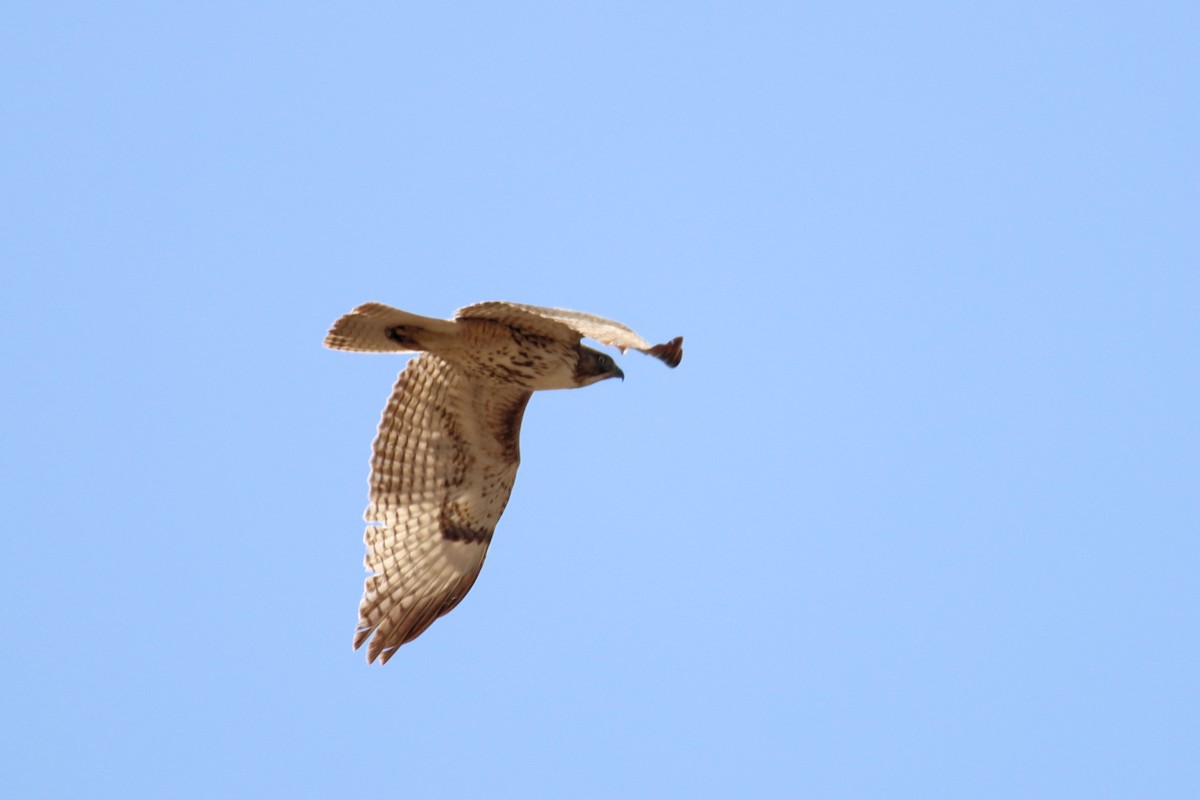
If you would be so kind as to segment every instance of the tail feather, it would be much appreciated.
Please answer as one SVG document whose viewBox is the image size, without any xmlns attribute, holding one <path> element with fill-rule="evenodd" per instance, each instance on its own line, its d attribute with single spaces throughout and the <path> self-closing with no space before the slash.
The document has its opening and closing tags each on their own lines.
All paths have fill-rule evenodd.
<svg viewBox="0 0 1200 800">
<path fill-rule="evenodd" d="M 452 334 L 455 329 L 455 322 L 417 315 L 379 303 L 372 302 L 359 306 L 335 322 L 324 340 L 325 346 L 332 349 L 360 352 L 410 352 L 416 349 L 404 336 L 398 336 L 393 332 L 397 327 L 406 326 L 412 329 Z"/>
</svg>

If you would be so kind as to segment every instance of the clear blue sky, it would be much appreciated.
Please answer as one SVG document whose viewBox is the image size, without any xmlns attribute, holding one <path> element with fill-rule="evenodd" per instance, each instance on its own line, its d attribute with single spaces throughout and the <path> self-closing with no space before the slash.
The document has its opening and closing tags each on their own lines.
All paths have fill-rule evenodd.
<svg viewBox="0 0 1200 800">
<path fill-rule="evenodd" d="M 0 795 L 15 798 L 437 797 L 1190 798 L 1200 796 L 1200 148 L 1200 14 L 1195 3 L 13 3 L 0 10 L 3 372 Z M 350 650 L 360 586 L 369 443 L 401 358 L 326 352 L 320 342 L 334 318 L 368 299 L 435 316 L 490 298 L 582 309 L 624 321 L 654 341 L 684 334 L 687 356 L 675 372 L 634 353 L 621 359 L 627 380 L 535 397 L 526 416 L 521 474 L 481 578 L 462 605 L 381 669 Z"/>
</svg>

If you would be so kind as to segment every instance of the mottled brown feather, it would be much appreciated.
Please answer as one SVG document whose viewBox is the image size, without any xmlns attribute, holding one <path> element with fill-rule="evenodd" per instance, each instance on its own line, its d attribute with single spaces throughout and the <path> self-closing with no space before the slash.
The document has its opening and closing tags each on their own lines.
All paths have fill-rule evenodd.
<svg viewBox="0 0 1200 800">
<path fill-rule="evenodd" d="M 458 604 L 473 584 L 484 561 L 491 534 L 509 497 L 519 461 L 518 439 L 521 416 L 531 393 L 518 388 L 482 383 L 435 355 L 426 353 L 414 358 L 400 375 L 383 414 L 374 445 L 365 537 L 367 578 L 354 643 L 356 649 L 369 639 L 368 661 L 388 659 L 394 649 L 416 638 L 435 620 Z"/>
<path fill-rule="evenodd" d="M 533 330 L 560 331 L 557 335 L 564 336 L 564 329 L 569 331 L 571 336 L 586 337 L 621 350 L 633 349 L 657 357 L 672 368 L 678 366 L 682 358 L 682 337 L 677 337 L 667 344 L 652 345 L 629 327 L 613 320 L 583 312 L 500 301 L 491 301 L 462 308 L 456 314 L 457 319 L 493 319 L 515 327 Z"/>
</svg>

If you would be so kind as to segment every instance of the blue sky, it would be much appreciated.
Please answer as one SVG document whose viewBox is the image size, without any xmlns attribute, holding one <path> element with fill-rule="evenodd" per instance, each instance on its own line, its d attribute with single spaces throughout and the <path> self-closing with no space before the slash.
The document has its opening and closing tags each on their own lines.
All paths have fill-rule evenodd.
<svg viewBox="0 0 1200 800">
<path fill-rule="evenodd" d="M 712 797 L 929 798 L 1196 797 L 1198 697 L 1200 194 L 1197 11 L 1188 3 L 87 3 L 15 3 L 0 11 L 4 391 L 0 789 L 6 797 Z M 525 419 L 521 474 L 480 579 L 464 603 L 381 669 L 352 652 L 370 440 L 401 358 L 326 352 L 320 342 L 334 318 L 369 299 L 436 316 L 490 298 L 582 309 L 625 321 L 654 342 L 685 335 L 686 359 L 675 372 L 634 353 L 620 359 L 627 380 L 534 397 Z"/>
</svg>

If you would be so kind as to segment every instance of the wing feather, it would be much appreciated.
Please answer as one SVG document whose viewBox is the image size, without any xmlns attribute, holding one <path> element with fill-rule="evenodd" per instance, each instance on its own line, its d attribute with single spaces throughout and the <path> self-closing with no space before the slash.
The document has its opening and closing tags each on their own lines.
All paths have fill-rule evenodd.
<svg viewBox="0 0 1200 800">
<path fill-rule="evenodd" d="M 617 347 L 623 352 L 628 349 L 634 349 L 660 359 L 672 367 L 678 366 L 682 357 L 682 337 L 678 337 L 664 344 L 652 345 L 630 328 L 622 323 L 584 312 L 499 301 L 493 301 L 468 306 L 456 312 L 456 318 L 491 319 L 526 328 L 532 328 L 549 323 L 556 325 L 555 330 L 567 329 L 576 335 L 589 338 L 606 345 Z"/>
<path fill-rule="evenodd" d="M 432 622 L 455 607 L 471 588 L 484 562 L 491 535 L 508 500 L 519 461 L 518 434 L 528 391 L 479 382 L 434 354 L 425 353 L 413 359 L 399 376 L 383 414 L 373 449 L 369 505 L 364 515 L 368 523 L 365 534 L 367 576 L 353 645 L 356 649 L 369 640 L 367 659 L 386 662 L 398 647 L 418 637 Z"/>
</svg>

